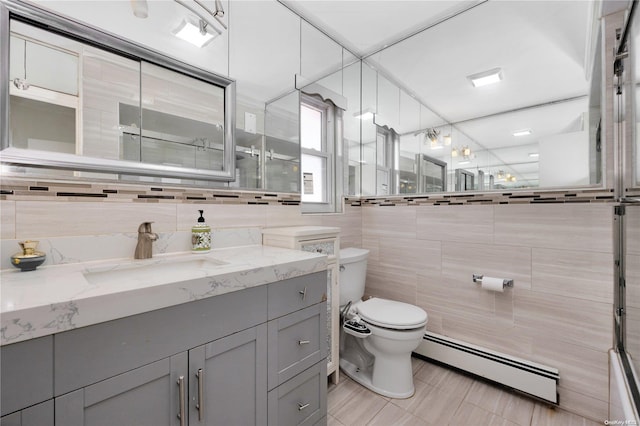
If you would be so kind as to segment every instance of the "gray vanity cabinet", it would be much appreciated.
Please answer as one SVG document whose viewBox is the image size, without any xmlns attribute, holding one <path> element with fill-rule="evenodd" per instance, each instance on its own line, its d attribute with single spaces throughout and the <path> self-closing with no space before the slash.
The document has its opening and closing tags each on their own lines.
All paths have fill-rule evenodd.
<svg viewBox="0 0 640 426">
<path fill-rule="evenodd" d="M 46 336 L 0 347 L 0 415 L 6 415 L 53 398 L 53 336 Z"/>
<path fill-rule="evenodd" d="M 187 353 L 183 352 L 108 379 L 61 396 L 55 399 L 55 424 L 67 426 L 109 426 L 118 425 L 161 426 L 180 426 L 180 389 L 186 392 L 187 380 Z M 182 412 L 186 414 L 186 406 Z"/>
<path fill-rule="evenodd" d="M 225 426 L 230 425 L 262 425 L 267 415 L 267 402 L 265 398 L 267 376 L 266 357 L 267 340 L 266 323 L 232 335 L 189 351 L 189 425 Z"/>
<path fill-rule="evenodd" d="M 326 417 L 326 272 L 323 271 L 67 331 L 2 347 L 2 396 L 3 410 L 0 426 L 110 426 L 119 425 L 154 426 L 199 426 L 315 424 Z"/>
<path fill-rule="evenodd" d="M 53 399 L 49 400 L 2 417 L 0 419 L 0 426 L 54 426 L 54 403 Z M 3 392 L 7 392 L 6 388 Z"/>
</svg>

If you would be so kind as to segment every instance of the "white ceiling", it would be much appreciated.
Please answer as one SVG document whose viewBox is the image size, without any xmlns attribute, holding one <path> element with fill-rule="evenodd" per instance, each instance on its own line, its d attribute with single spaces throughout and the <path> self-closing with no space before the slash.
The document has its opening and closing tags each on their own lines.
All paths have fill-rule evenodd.
<svg viewBox="0 0 640 426">
<path fill-rule="evenodd" d="M 596 0 L 462 1 L 379 1 L 375 0 L 335 1 L 280 0 L 285 4 L 339 42 L 362 57 L 373 67 L 433 112 L 433 123 L 419 120 L 424 127 L 437 126 L 444 120 L 455 124 L 453 134 L 455 146 L 456 132 L 463 136 L 457 138 L 480 152 L 486 149 L 494 149 L 498 158 L 479 155 L 469 168 L 490 167 L 501 160 L 505 163 L 515 163 L 511 169 L 521 181 L 536 182 L 537 166 L 532 171 L 532 164 L 537 162 L 527 155 L 536 151 L 537 142 L 552 135 L 586 129 L 582 120 L 587 114 L 593 53 L 592 30 L 597 24 L 601 2 Z M 467 76 L 500 67 L 504 78 L 499 84 L 477 88 L 472 86 Z M 530 128 L 534 134 L 523 138 L 515 138 L 512 131 Z M 400 121 L 411 113 L 400 107 Z M 618 2 L 617 9 L 624 8 L 628 2 Z M 568 99 L 573 101 L 556 103 Z"/>
</svg>

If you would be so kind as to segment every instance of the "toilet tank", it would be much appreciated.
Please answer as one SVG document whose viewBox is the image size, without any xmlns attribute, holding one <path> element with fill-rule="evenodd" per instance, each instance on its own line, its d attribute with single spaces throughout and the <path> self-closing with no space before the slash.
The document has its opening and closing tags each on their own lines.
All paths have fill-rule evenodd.
<svg viewBox="0 0 640 426">
<path fill-rule="evenodd" d="M 340 273 L 339 277 L 340 293 L 340 306 L 343 306 L 350 301 L 354 303 L 360 300 L 364 293 L 366 276 L 367 260 L 369 250 L 358 248 L 346 248 L 340 250 Z"/>
</svg>

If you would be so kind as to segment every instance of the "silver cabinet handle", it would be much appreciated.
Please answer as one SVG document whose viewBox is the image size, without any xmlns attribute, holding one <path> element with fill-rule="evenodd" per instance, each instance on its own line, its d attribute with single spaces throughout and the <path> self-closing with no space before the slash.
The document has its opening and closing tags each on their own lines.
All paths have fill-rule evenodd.
<svg viewBox="0 0 640 426">
<path fill-rule="evenodd" d="M 308 344 L 311 342 L 308 340 L 299 340 L 298 343 L 299 345 L 303 345 Z"/>
<path fill-rule="evenodd" d="M 305 404 L 298 403 L 298 410 L 301 411 L 308 407 L 309 407 L 310 404 L 309 403 Z"/>
<path fill-rule="evenodd" d="M 315 252 L 319 253 L 323 253 L 323 249 L 321 248 L 319 248 L 315 250 L 317 251 Z"/>
<path fill-rule="evenodd" d="M 203 395 L 204 391 L 203 392 L 204 386 L 204 373 L 201 367 L 197 372 L 196 376 L 198 380 L 198 401 L 196 407 L 199 413 L 199 420 L 202 421 L 204 417 L 204 399 Z"/>
<path fill-rule="evenodd" d="M 179 413 L 177 417 L 180 419 L 180 426 L 186 426 L 185 400 L 185 380 L 184 376 L 179 376 L 177 383 L 179 387 Z"/>
<path fill-rule="evenodd" d="M 306 296 L 307 287 L 305 285 L 304 290 L 299 291 L 299 293 L 302 297 L 303 302 L 304 301 Z"/>
</svg>

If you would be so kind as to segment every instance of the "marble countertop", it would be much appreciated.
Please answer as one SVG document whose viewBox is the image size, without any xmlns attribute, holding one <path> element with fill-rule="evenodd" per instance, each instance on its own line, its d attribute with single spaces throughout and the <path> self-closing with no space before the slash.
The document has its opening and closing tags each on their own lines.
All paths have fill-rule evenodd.
<svg viewBox="0 0 640 426">
<path fill-rule="evenodd" d="M 259 245 L 211 250 L 207 254 L 178 253 L 159 255 L 147 260 L 117 259 L 43 267 L 31 272 L 4 270 L 0 273 L 0 346 L 13 343 L 196 300 L 325 270 L 327 266 L 326 255 Z"/>
</svg>

